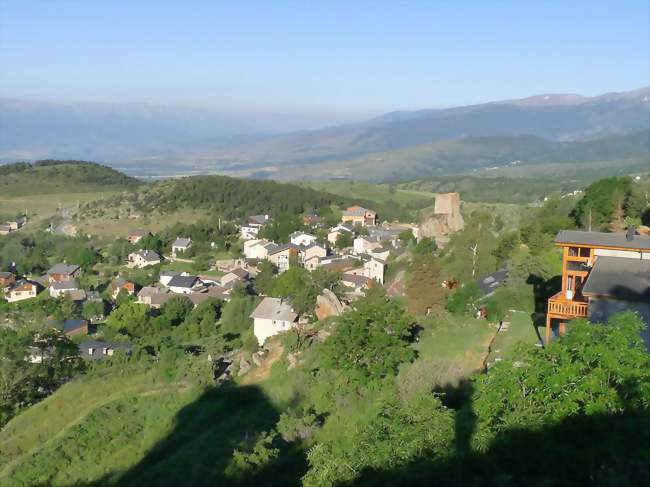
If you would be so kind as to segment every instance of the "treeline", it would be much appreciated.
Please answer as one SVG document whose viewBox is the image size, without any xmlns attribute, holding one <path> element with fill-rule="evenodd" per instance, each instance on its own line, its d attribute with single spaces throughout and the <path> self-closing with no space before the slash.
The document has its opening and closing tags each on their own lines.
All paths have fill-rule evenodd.
<svg viewBox="0 0 650 487">
<path fill-rule="evenodd" d="M 240 219 L 253 214 L 264 214 L 277 215 L 285 213 L 292 214 L 303 214 L 336 205 L 342 206 L 353 203 L 349 199 L 323 192 L 293 185 L 267 181 L 260 181 L 240 179 L 223 176 L 199 176 L 167 181 L 157 183 L 136 195 L 132 195 L 127 201 L 131 204 L 136 211 L 146 213 L 157 211 L 164 213 L 173 212 L 184 208 L 205 209 L 220 215 L 225 219 Z M 115 199 L 110 203 L 121 204 L 122 199 Z"/>
</svg>

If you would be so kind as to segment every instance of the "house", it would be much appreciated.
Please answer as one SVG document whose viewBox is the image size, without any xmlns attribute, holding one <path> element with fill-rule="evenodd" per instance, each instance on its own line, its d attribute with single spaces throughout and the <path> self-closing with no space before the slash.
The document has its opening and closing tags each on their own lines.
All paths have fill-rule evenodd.
<svg viewBox="0 0 650 487">
<path fill-rule="evenodd" d="M 353 242 L 353 252 L 356 254 L 360 254 L 369 253 L 373 251 L 382 247 L 382 245 L 378 238 L 375 238 L 367 236 L 360 236 L 355 238 Z"/>
<path fill-rule="evenodd" d="M 317 257 L 321 259 L 327 257 L 327 248 L 321 244 L 315 243 L 310 244 L 312 245 L 304 246 L 300 247 L 303 264 L 308 260 L 314 258 L 312 257 Z"/>
<path fill-rule="evenodd" d="M 206 288 L 205 284 L 196 276 L 184 275 L 175 275 L 169 282 L 167 286 L 172 293 L 181 294 L 188 294 L 194 292 L 203 292 Z"/>
<path fill-rule="evenodd" d="M 342 212 L 342 217 L 341 219 L 342 223 L 352 223 L 353 225 L 368 226 L 376 225 L 376 212 L 372 210 L 361 207 L 361 206 L 356 205 L 348 208 Z"/>
<path fill-rule="evenodd" d="M 255 309 L 250 316 L 254 321 L 254 334 L 260 346 L 262 346 L 268 338 L 289 330 L 297 325 L 298 316 L 292 309 L 290 304 L 286 299 L 280 298 L 265 297 Z"/>
<path fill-rule="evenodd" d="M 116 352 L 120 351 L 127 355 L 131 355 L 132 349 L 132 345 L 129 343 L 125 343 L 102 341 L 84 341 L 78 344 L 79 351 L 79 355 L 86 360 L 100 360 L 108 357 L 112 357 Z"/>
<path fill-rule="evenodd" d="M 159 273 L 159 281 L 162 285 L 167 286 L 169 282 L 174 276 L 183 274 L 183 273 L 179 271 L 168 270 L 164 270 Z"/>
<path fill-rule="evenodd" d="M 72 291 L 75 291 L 79 289 L 77 281 L 73 279 L 74 280 L 55 281 L 50 284 L 49 291 L 50 297 L 57 298 L 66 294 Z"/>
<path fill-rule="evenodd" d="M 347 223 L 341 224 L 335 227 L 331 228 L 327 236 L 328 241 L 333 247 L 336 243 L 340 235 L 344 233 L 354 234 L 354 227 L 352 223 Z"/>
<path fill-rule="evenodd" d="M 141 250 L 129 254 L 127 266 L 133 268 L 143 268 L 149 266 L 158 264 L 162 262 L 162 257 L 157 253 L 153 251 L 149 250 Z"/>
<path fill-rule="evenodd" d="M 636 234 L 634 227 L 629 227 L 627 234 L 561 230 L 555 238 L 555 244 L 561 248 L 563 257 L 561 290 L 548 300 L 546 324 L 546 344 L 553 337 L 566 332 L 568 322 L 575 318 L 587 318 L 592 321 L 605 322 L 615 313 L 624 310 L 635 310 L 650 324 L 650 236 Z M 646 344 L 650 348 L 650 334 L 647 330 L 643 333 Z"/>
<path fill-rule="evenodd" d="M 364 275 L 370 279 L 372 279 L 378 282 L 383 285 L 386 265 L 386 261 L 382 260 L 378 258 L 371 258 L 370 260 L 364 263 Z"/>
<path fill-rule="evenodd" d="M 150 286 L 145 286 L 138 292 L 137 297 L 137 303 L 142 304 L 151 305 L 151 297 L 162 292 L 157 287 Z"/>
<path fill-rule="evenodd" d="M 0 291 L 4 290 L 8 288 L 13 284 L 15 283 L 16 279 L 15 275 L 11 272 L 0 272 Z"/>
<path fill-rule="evenodd" d="M 268 255 L 268 248 L 273 245 L 266 240 L 260 239 L 251 239 L 253 240 L 248 240 L 243 243 L 243 253 L 247 259 L 266 259 Z"/>
<path fill-rule="evenodd" d="M 0 235 L 5 235 L 9 234 L 12 230 L 10 225 L 8 224 L 0 224 Z"/>
<path fill-rule="evenodd" d="M 37 296 L 38 292 L 38 284 L 34 282 L 24 279 L 17 279 L 14 283 L 9 286 L 5 293 L 5 299 L 11 303 L 33 298 Z"/>
<path fill-rule="evenodd" d="M 70 319 L 64 322 L 62 327 L 62 331 L 68 336 L 72 336 L 89 333 L 88 328 L 89 324 L 88 320 L 80 318 Z"/>
<path fill-rule="evenodd" d="M 73 280 L 79 277 L 81 273 L 81 269 L 78 265 L 63 263 L 59 263 L 54 266 L 47 272 L 47 276 L 49 283 L 66 281 Z"/>
<path fill-rule="evenodd" d="M 319 228 L 323 224 L 322 222 L 322 218 L 316 215 L 312 214 L 307 214 L 303 215 L 303 224 L 308 227 L 313 229 L 314 228 Z"/>
<path fill-rule="evenodd" d="M 290 243 L 282 245 L 275 246 L 268 252 L 268 260 L 272 262 L 278 268 L 278 272 L 281 273 L 287 270 L 292 266 L 300 262 L 300 247 L 294 244 Z"/>
<path fill-rule="evenodd" d="M 240 231 L 240 236 L 243 240 L 247 240 L 254 239 L 258 238 L 259 231 L 270 221 L 269 215 L 266 214 L 262 215 L 253 215 L 248 217 L 245 223 L 241 226 Z"/>
<path fill-rule="evenodd" d="M 184 238 L 178 237 L 172 244 L 172 254 L 175 258 L 178 252 L 183 253 L 190 249 L 191 243 L 191 238 Z"/>
<path fill-rule="evenodd" d="M 230 287 L 237 282 L 241 282 L 243 283 L 247 281 L 249 277 L 249 272 L 243 268 L 239 267 L 234 269 L 221 277 L 220 281 L 220 285 L 225 288 Z"/>
<path fill-rule="evenodd" d="M 135 283 L 126 280 L 123 278 L 119 277 L 111 283 L 111 294 L 113 299 L 116 299 L 120 292 L 124 291 L 129 295 L 135 295 Z"/>
<path fill-rule="evenodd" d="M 310 272 L 321 266 L 321 258 L 317 256 L 312 256 L 303 260 L 303 267 Z"/>
<path fill-rule="evenodd" d="M 351 273 L 343 273 L 341 279 L 341 283 L 346 286 L 352 289 L 356 293 L 362 293 L 365 288 L 369 287 L 371 280 L 367 277 L 363 275 L 359 275 Z"/>
<path fill-rule="evenodd" d="M 137 243 L 144 238 L 153 234 L 149 231 L 145 229 L 137 229 L 129 234 L 127 238 L 128 242 L 132 244 L 136 244 Z"/>
<path fill-rule="evenodd" d="M 313 235 L 299 231 L 295 231 L 290 236 L 290 241 L 294 244 L 300 246 L 307 246 L 312 244 L 317 241 L 317 237 Z"/>
</svg>

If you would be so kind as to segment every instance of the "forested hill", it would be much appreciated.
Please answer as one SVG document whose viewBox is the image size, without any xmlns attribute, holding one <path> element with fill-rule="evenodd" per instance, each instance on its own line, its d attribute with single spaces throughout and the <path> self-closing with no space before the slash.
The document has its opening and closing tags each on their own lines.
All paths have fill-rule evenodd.
<svg viewBox="0 0 650 487">
<path fill-rule="evenodd" d="M 32 164 L 23 162 L 0 166 L 0 193 L 6 196 L 18 196 L 42 194 L 69 193 L 78 193 L 111 190 L 134 189 L 142 183 L 138 180 L 104 165 L 86 161 L 56 160 L 42 160 Z"/>
<path fill-rule="evenodd" d="M 127 205 L 135 211 L 143 214 L 158 213 L 170 213 L 184 209 L 207 210 L 228 219 L 239 219 L 252 214 L 270 214 L 276 216 L 283 213 L 294 215 L 328 209 L 331 205 L 341 207 L 353 204 L 360 204 L 374 208 L 386 218 L 398 217 L 402 209 L 394 205 L 382 205 L 372 202 L 334 194 L 292 184 L 272 181 L 250 180 L 214 175 L 204 175 L 161 181 L 144 186 L 134 193 L 111 198 L 94 204 L 99 205 L 104 209 L 121 207 Z"/>
</svg>

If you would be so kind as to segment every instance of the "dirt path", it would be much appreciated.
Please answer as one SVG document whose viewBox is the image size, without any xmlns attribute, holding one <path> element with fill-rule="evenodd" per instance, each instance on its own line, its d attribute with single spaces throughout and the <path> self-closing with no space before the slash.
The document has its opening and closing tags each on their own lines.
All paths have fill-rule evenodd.
<svg viewBox="0 0 650 487">
<path fill-rule="evenodd" d="M 275 340 L 269 343 L 269 352 L 263 360 L 260 366 L 253 369 L 242 378 L 241 385 L 248 385 L 257 384 L 264 381 L 269 377 L 272 366 L 282 357 L 284 350 L 282 346 L 278 340 Z"/>
</svg>

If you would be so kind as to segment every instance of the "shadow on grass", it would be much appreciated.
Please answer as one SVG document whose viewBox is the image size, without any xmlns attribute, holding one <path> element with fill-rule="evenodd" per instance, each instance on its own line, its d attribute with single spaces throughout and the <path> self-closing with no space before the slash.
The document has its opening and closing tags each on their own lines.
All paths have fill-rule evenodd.
<svg viewBox="0 0 650 487">
<path fill-rule="evenodd" d="M 261 434 L 273 430 L 279 418 L 279 413 L 269 401 L 263 391 L 257 386 L 240 387 L 229 384 L 208 390 L 197 400 L 184 408 L 177 414 L 175 427 L 167 437 L 156 445 L 136 467 L 124 473 L 109 474 L 92 485 L 149 486 L 250 485 L 296 485 L 307 470 L 306 456 L 302 449 L 277 438 L 272 446 L 281 450 L 278 458 L 265 463 L 261 470 L 252 469 L 249 473 L 236 477 L 225 473 L 232 460 L 234 450 L 250 452 Z"/>
</svg>

